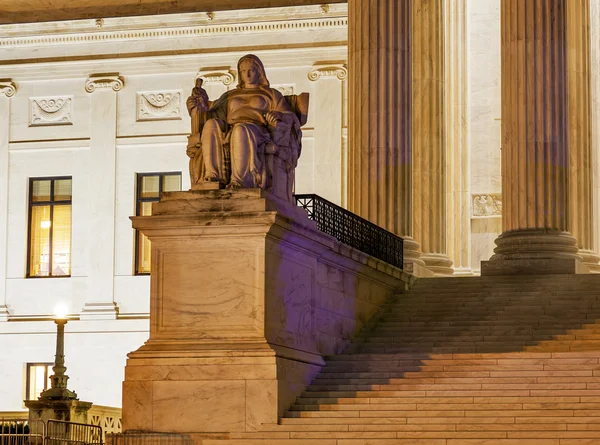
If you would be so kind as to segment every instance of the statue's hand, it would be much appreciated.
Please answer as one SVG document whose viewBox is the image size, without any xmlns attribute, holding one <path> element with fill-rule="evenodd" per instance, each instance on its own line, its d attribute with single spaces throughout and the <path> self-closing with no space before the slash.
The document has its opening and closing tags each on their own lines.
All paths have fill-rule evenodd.
<svg viewBox="0 0 600 445">
<path fill-rule="evenodd" d="M 283 120 L 282 114 L 280 112 L 274 111 L 269 111 L 271 112 L 267 112 L 264 116 L 266 121 L 268 125 L 275 127 L 277 126 L 277 122 Z"/>
</svg>

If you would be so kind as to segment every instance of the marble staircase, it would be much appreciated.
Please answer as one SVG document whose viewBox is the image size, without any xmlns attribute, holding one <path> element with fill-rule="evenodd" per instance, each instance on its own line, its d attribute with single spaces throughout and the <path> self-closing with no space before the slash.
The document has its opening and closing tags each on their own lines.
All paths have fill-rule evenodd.
<svg viewBox="0 0 600 445">
<path fill-rule="evenodd" d="M 329 358 L 326 367 L 290 408 L 277 425 L 264 425 L 260 432 L 229 434 L 226 443 L 239 445 L 278 444 L 287 445 L 592 445 L 600 442 L 600 275 L 545 275 L 531 276 L 422 279 L 409 291 L 394 296 L 343 353 Z M 202 440 L 202 445 L 217 445 L 225 443 L 216 436 Z"/>
</svg>

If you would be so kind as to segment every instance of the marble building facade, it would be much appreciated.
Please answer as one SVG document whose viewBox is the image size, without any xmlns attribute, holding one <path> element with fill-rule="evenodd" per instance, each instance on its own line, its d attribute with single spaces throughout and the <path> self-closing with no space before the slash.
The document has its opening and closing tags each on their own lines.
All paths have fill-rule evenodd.
<svg viewBox="0 0 600 445">
<path fill-rule="evenodd" d="M 348 77 L 351 67 L 348 56 L 348 5 L 344 3 L 299 6 L 64 21 L 0 25 L 0 346 L 0 376 L 6 384 L 0 388 L 0 411 L 24 411 L 28 365 L 53 361 L 54 325 L 50 319 L 56 305 L 64 302 L 74 319 L 67 325 L 66 356 L 70 385 L 82 399 L 106 406 L 120 406 L 125 357 L 148 337 L 149 275 L 136 274 L 135 234 L 128 217 L 136 213 L 136 187 L 138 175 L 152 173 L 181 173 L 181 190 L 189 189 L 188 160 L 185 151 L 190 125 L 184 102 L 199 75 L 212 100 L 236 83 L 235 64 L 239 57 L 251 51 L 262 58 L 273 86 L 285 93 L 311 93 L 309 120 L 303 130 L 303 150 L 296 173 L 296 192 L 315 193 L 335 203 L 369 216 L 360 203 L 377 202 L 377 189 L 369 196 L 356 196 L 358 159 L 353 159 L 348 149 Z M 491 258 L 495 240 L 502 231 L 500 0 L 440 0 L 440 9 L 410 19 L 439 21 L 444 44 L 436 46 L 414 32 L 412 38 L 422 43 L 418 54 L 443 54 L 444 63 L 435 70 L 435 79 L 446 86 L 434 98 L 440 109 L 433 127 L 420 127 L 423 140 L 440 128 L 445 135 L 436 144 L 438 160 L 443 159 L 443 174 L 433 181 L 413 171 L 413 190 L 429 197 L 412 227 L 394 229 L 428 247 L 431 259 L 421 267 L 461 275 L 479 275 L 481 261 Z M 30 178 L 71 178 L 70 275 L 48 278 L 28 277 Z M 591 0 L 591 152 L 594 178 L 598 176 L 600 108 L 600 76 L 592 75 L 600 64 L 600 0 Z M 592 191 L 593 250 L 599 251 L 598 231 L 599 185 L 594 179 Z M 443 227 L 425 227 L 429 214 L 444 211 Z M 421 62 L 424 79 L 429 73 L 425 56 Z M 413 87 L 412 105 L 423 99 Z M 442 243 L 443 261 L 434 256 Z M 392 89 L 396 77 L 385 80 Z M 415 107 L 426 116 L 431 110 Z"/>
</svg>

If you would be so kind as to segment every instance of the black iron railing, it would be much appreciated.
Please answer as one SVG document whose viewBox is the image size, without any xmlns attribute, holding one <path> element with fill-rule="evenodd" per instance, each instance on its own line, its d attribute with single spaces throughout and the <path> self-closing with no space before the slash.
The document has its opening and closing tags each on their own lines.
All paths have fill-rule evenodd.
<svg viewBox="0 0 600 445">
<path fill-rule="evenodd" d="M 309 218 L 316 221 L 318 230 L 334 237 L 339 241 L 347 245 L 388 263 L 402 269 L 403 265 L 403 242 L 402 238 L 317 195 L 310 194 L 295 195 L 296 204 L 307 210 Z"/>
</svg>

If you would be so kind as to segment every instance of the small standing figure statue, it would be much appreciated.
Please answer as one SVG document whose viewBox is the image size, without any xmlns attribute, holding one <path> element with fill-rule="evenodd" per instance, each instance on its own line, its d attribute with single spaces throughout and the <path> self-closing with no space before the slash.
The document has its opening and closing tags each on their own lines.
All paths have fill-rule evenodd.
<svg viewBox="0 0 600 445">
<path fill-rule="evenodd" d="M 186 102 L 187 109 L 191 119 L 191 134 L 188 139 L 187 154 L 190 158 L 190 162 L 189 166 L 191 182 L 195 184 L 203 180 L 204 172 L 200 139 L 203 125 L 209 117 L 208 109 L 210 105 L 207 93 L 202 87 L 203 81 L 201 78 L 197 78 L 193 89 Z"/>
</svg>

